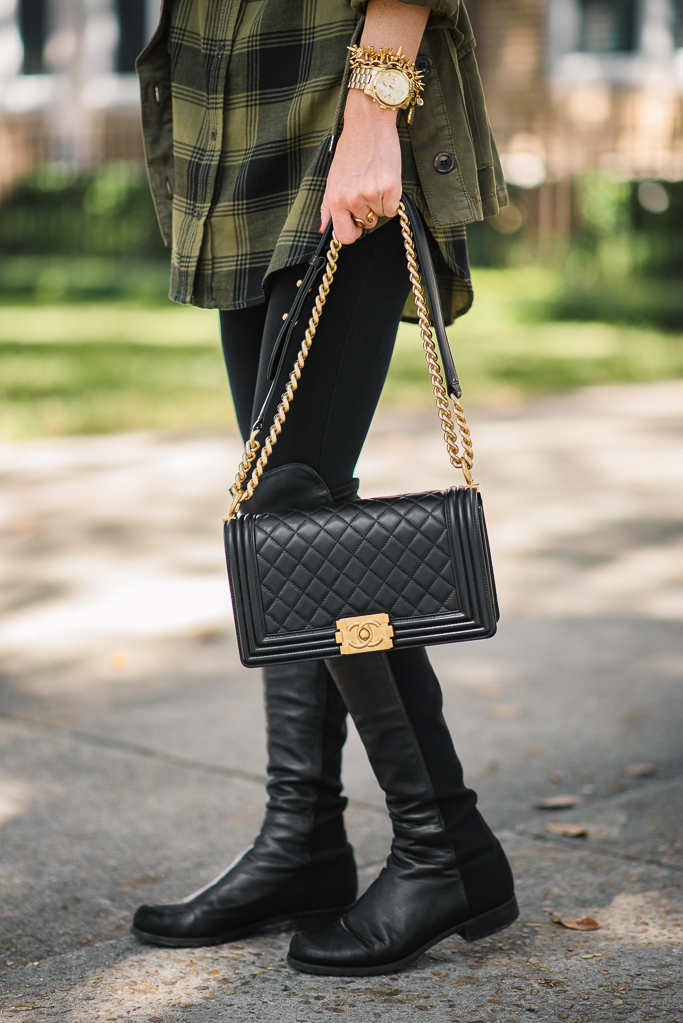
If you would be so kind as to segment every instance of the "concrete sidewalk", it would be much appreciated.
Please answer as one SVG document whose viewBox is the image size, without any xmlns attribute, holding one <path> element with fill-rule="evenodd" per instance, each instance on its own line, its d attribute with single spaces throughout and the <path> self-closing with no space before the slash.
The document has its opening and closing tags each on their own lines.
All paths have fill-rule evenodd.
<svg viewBox="0 0 683 1023">
<path fill-rule="evenodd" d="M 0 839 L 0 1020 L 231 1020 L 312 1021 L 330 1011 L 357 1020 L 434 1018 L 468 1023 L 496 1018 L 582 1021 L 655 1020 L 683 1022 L 682 956 L 683 942 L 683 525 L 683 384 L 594 388 L 506 412 L 471 415 L 478 480 L 482 483 L 501 601 L 501 632 L 488 643 L 433 648 L 432 658 L 443 683 L 447 718 L 484 814 L 503 839 L 516 871 L 522 918 L 508 932 L 472 946 L 448 939 L 398 977 L 343 981 L 294 975 L 283 962 L 290 935 L 278 930 L 218 949 L 165 951 L 138 946 L 126 932 L 136 904 L 179 899 L 218 873 L 255 835 L 263 808 L 264 736 L 259 675 L 239 666 L 219 532 L 240 447 L 235 438 L 128 435 L 0 445 L 2 544 Z M 433 417 L 383 415 L 374 426 L 359 467 L 365 495 L 450 485 L 454 480 Z M 365 886 L 376 875 L 388 850 L 390 833 L 381 795 L 353 730 L 345 754 L 348 824 Z M 564 793 L 581 797 L 573 810 L 538 811 L 535 800 Z M 569 921 L 590 913 L 601 929 L 583 933 L 552 922 L 550 912 Z M 570 839 L 548 832 L 548 823 L 579 823 L 587 835 Z"/>
</svg>

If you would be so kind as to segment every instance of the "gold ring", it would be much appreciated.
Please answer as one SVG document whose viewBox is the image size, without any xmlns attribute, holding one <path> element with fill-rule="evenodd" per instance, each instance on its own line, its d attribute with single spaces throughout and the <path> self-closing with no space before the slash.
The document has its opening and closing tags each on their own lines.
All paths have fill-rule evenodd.
<svg viewBox="0 0 683 1023">
<path fill-rule="evenodd" d="M 376 215 L 374 211 L 370 210 L 367 215 L 366 219 L 368 224 L 372 224 L 374 223 L 376 219 Z"/>
<path fill-rule="evenodd" d="M 355 217 L 352 213 L 351 216 L 354 222 L 360 229 L 364 229 L 366 226 L 364 221 L 356 217 Z"/>
</svg>

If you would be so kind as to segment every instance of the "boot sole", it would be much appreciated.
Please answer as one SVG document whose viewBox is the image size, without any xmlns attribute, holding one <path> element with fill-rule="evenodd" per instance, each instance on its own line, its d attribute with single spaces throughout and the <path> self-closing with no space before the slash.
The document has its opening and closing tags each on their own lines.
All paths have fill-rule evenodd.
<svg viewBox="0 0 683 1023">
<path fill-rule="evenodd" d="M 393 973 L 406 967 L 426 951 L 446 938 L 456 933 L 469 943 L 488 937 L 510 926 L 519 916 L 519 909 L 516 897 L 495 909 L 446 930 L 428 941 L 409 955 L 399 960 L 387 964 L 368 967 L 339 967 L 318 965 L 297 960 L 288 954 L 287 959 L 288 964 L 297 971 L 324 976 L 369 976 Z"/>
<path fill-rule="evenodd" d="M 233 931 L 216 936 L 186 938 L 161 935 L 143 931 L 133 925 L 130 926 L 130 932 L 140 943 L 163 947 L 187 948 L 205 947 L 225 944 L 255 933 L 268 926 L 290 922 L 308 927 L 309 923 L 317 926 L 328 917 L 330 922 L 353 907 L 353 903 L 340 907 L 295 914 L 290 914 L 259 921 Z"/>
</svg>

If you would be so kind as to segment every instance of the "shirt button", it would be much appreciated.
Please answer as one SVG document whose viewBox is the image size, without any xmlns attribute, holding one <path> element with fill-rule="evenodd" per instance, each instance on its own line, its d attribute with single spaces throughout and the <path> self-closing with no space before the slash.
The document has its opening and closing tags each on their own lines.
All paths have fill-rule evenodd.
<svg viewBox="0 0 683 1023">
<path fill-rule="evenodd" d="M 432 68 L 432 60 L 425 55 L 419 54 L 415 61 L 415 69 L 421 73 L 424 79 L 429 74 Z"/>
<path fill-rule="evenodd" d="M 210 132 L 210 138 L 213 140 L 215 140 L 217 136 L 217 133 L 215 129 L 212 129 Z"/>
<path fill-rule="evenodd" d="M 202 216 L 202 214 L 201 210 L 197 209 L 194 214 L 194 218 L 197 220 L 201 220 Z"/>
<path fill-rule="evenodd" d="M 218 45 L 217 43 L 216 51 L 219 55 L 223 54 L 225 47 L 223 43 L 219 43 Z"/>
<path fill-rule="evenodd" d="M 455 165 L 454 157 L 449 153 L 443 152 L 437 155 L 434 160 L 434 166 L 437 172 L 444 174 L 450 173 L 453 169 Z"/>
</svg>

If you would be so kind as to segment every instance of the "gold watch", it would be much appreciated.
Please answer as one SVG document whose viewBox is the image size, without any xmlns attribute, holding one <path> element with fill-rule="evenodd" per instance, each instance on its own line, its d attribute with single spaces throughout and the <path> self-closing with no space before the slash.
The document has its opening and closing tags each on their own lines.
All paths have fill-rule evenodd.
<svg viewBox="0 0 683 1023">
<path fill-rule="evenodd" d="M 349 48 L 351 52 L 351 72 L 348 89 L 359 89 L 372 98 L 383 109 L 408 109 L 407 121 L 410 125 L 415 106 L 424 105 L 420 93 L 423 87 L 420 73 L 415 68 L 413 61 L 401 55 L 401 47 L 395 56 L 392 49 L 383 49 L 377 52 L 372 48 L 354 46 Z"/>
</svg>

